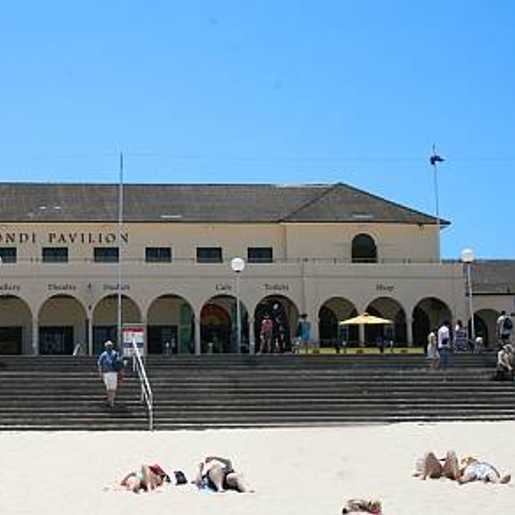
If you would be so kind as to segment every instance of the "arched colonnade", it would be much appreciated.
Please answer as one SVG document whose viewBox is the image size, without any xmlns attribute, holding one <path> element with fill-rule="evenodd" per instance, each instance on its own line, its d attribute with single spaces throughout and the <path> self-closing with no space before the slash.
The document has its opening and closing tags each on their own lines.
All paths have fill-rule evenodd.
<svg viewBox="0 0 515 515">
<path fill-rule="evenodd" d="M 87 306 L 73 295 L 55 295 L 47 298 L 33 311 L 26 300 L 14 295 L 0 295 L 0 354 L 10 353 L 71 354 L 79 344 L 83 353 L 98 353 L 106 339 L 117 340 L 118 296 L 110 294 L 100 299 L 92 306 Z M 196 306 L 184 297 L 171 293 L 157 296 L 144 308 L 128 295 L 122 297 L 122 319 L 124 323 L 143 324 L 146 328 L 148 353 L 195 353 L 226 353 L 238 351 L 236 300 L 233 295 L 225 294 L 212 296 Z M 368 303 L 365 309 L 368 313 L 393 320 L 392 337 L 398 345 L 425 345 L 428 332 L 446 320 L 453 321 L 452 311 L 446 303 L 434 297 L 422 298 L 411 310 L 392 297 L 379 296 Z M 253 306 L 240 301 L 241 325 L 241 352 L 258 351 L 261 322 L 266 314 L 273 319 L 275 336 L 285 351 L 289 350 L 301 312 L 298 305 L 286 295 L 269 295 L 262 298 Z M 311 314 L 310 319 L 322 345 L 332 345 L 343 337 L 351 344 L 374 344 L 376 339 L 383 334 L 381 326 L 350 326 L 346 329 L 338 323 L 359 313 L 357 307 L 349 298 L 333 296 L 323 301 Z M 481 310 L 475 314 L 476 328 L 488 342 L 497 313 L 492 310 Z"/>
</svg>

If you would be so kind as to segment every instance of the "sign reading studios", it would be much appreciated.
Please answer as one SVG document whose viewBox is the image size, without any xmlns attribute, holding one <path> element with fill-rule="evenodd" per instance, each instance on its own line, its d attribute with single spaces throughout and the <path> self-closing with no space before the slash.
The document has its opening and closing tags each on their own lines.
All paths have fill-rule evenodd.
<svg viewBox="0 0 515 515">
<path fill-rule="evenodd" d="M 55 244 L 68 245 L 72 244 L 91 245 L 102 245 L 117 244 L 121 242 L 128 244 L 129 240 L 129 233 L 122 233 L 119 238 L 117 232 L 49 232 L 45 233 L 27 232 L 0 232 L 0 244 L 47 244 L 51 245 Z"/>
</svg>

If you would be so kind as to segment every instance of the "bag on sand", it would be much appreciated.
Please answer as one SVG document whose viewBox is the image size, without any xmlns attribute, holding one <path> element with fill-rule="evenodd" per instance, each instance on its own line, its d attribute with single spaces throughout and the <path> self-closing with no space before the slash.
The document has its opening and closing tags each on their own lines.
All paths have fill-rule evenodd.
<svg viewBox="0 0 515 515">
<path fill-rule="evenodd" d="M 342 510 L 342 514 L 357 512 L 361 512 L 368 513 L 376 515 L 382 515 L 382 506 L 380 501 L 376 500 L 351 499 L 347 501 Z"/>
</svg>

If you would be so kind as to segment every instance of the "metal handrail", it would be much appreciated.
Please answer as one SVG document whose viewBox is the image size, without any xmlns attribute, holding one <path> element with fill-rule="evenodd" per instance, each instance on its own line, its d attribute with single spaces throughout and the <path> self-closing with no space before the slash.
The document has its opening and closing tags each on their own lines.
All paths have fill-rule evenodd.
<svg viewBox="0 0 515 515">
<path fill-rule="evenodd" d="M 153 432 L 153 395 L 141 355 L 135 340 L 132 341 L 133 359 L 133 368 L 137 371 L 140 382 L 141 390 L 141 401 L 146 403 L 149 417 L 149 430 Z"/>
</svg>

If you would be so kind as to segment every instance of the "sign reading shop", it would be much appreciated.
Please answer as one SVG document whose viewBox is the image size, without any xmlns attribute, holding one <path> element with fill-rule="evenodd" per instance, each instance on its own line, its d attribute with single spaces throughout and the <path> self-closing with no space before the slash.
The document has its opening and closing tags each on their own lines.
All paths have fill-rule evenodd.
<svg viewBox="0 0 515 515">
<path fill-rule="evenodd" d="M 50 232 L 46 233 L 26 232 L 0 232 L 0 244 L 35 244 L 39 243 L 46 244 L 60 244 L 67 245 L 72 244 L 91 245 L 118 244 L 120 241 L 127 244 L 129 239 L 128 233 L 122 233 L 119 240 L 117 232 Z"/>
</svg>

